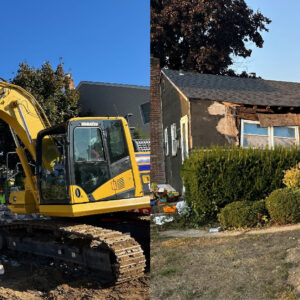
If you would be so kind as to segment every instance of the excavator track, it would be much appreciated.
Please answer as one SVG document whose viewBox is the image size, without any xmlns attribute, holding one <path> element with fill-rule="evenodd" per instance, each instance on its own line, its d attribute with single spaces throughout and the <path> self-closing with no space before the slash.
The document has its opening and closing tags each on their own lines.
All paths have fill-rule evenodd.
<svg viewBox="0 0 300 300">
<path fill-rule="evenodd" d="M 146 263 L 143 251 L 138 243 L 128 235 L 112 230 L 94 226 L 69 222 L 57 222 L 57 220 L 37 220 L 33 221 L 15 221 L 11 223 L 4 222 L 0 222 L 0 249 L 5 248 L 16 251 L 30 253 L 81 265 L 88 269 L 91 269 L 99 273 L 99 279 L 101 278 L 108 282 L 113 282 L 116 284 L 128 281 L 135 278 L 143 276 Z"/>
</svg>

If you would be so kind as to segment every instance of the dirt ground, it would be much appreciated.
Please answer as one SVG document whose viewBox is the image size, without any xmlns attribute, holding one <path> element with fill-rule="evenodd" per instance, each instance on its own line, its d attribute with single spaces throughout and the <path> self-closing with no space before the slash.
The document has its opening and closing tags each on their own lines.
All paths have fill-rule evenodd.
<svg viewBox="0 0 300 300">
<path fill-rule="evenodd" d="M 174 238 L 163 236 L 158 233 L 153 234 L 151 244 L 151 299 L 247 299 L 255 300 L 272 299 L 288 300 L 300 299 L 300 227 L 293 230 L 282 231 L 278 230 L 262 233 L 241 234 L 229 236 L 224 235 L 219 237 L 204 236 L 196 237 Z"/>
<path fill-rule="evenodd" d="M 44 262 L 36 261 L 29 263 L 28 259 L 24 260 L 8 253 L 1 253 L 0 257 L 5 269 L 5 274 L 0 276 L 0 300 L 5 299 L 27 300 L 36 299 L 62 299 L 66 300 L 81 299 L 133 299 L 140 300 L 149 299 L 150 287 L 150 276 L 147 272 L 144 277 L 132 281 L 128 283 L 121 284 L 116 286 L 103 286 L 96 280 L 95 276 L 79 270 L 75 271 L 69 267 L 50 265 Z"/>
</svg>

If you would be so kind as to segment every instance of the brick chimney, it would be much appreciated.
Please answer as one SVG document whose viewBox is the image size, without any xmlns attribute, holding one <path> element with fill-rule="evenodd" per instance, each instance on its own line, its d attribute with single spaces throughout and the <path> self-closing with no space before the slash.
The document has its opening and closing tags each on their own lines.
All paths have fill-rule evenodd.
<svg viewBox="0 0 300 300">
<path fill-rule="evenodd" d="M 74 79 L 72 78 L 70 73 L 67 73 L 66 76 L 69 77 L 69 87 L 68 85 L 69 90 L 74 90 L 75 88 L 75 86 Z"/>
<path fill-rule="evenodd" d="M 151 57 L 151 73 L 150 77 L 151 81 L 150 94 L 150 129 L 151 151 L 151 182 L 156 183 L 165 183 L 165 176 L 164 157 L 163 140 L 162 117 L 161 105 L 160 88 L 160 63 L 158 58 Z"/>
</svg>

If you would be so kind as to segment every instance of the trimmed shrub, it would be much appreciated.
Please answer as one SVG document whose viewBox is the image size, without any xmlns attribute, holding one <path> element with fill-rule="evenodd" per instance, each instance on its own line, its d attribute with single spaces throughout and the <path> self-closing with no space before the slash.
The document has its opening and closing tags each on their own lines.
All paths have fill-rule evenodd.
<svg viewBox="0 0 300 300">
<path fill-rule="evenodd" d="M 282 182 L 284 174 L 284 171 L 296 165 L 300 160 L 300 153 L 299 148 L 277 147 L 274 149 L 248 149 L 237 147 L 214 147 L 207 149 L 196 149 L 191 152 L 189 158 L 185 160 L 182 168 L 181 173 L 185 187 L 185 197 L 189 205 L 197 215 L 204 215 L 206 219 L 214 219 L 221 209 L 231 202 L 242 201 L 257 201 L 266 197 L 274 190 L 285 187 Z"/>
<path fill-rule="evenodd" d="M 274 190 L 266 200 L 266 206 L 272 221 L 278 224 L 284 224 L 295 223 L 300 222 L 300 189 L 295 189 L 286 188 L 282 189 Z"/>
<path fill-rule="evenodd" d="M 231 203 L 227 205 L 223 208 L 218 216 L 218 218 L 223 228 L 237 228 L 254 227 L 265 222 L 265 219 L 267 215 L 267 212 L 264 199 L 259 201 L 252 202 L 248 201 L 239 201 Z"/>
<path fill-rule="evenodd" d="M 284 175 L 283 182 L 288 188 L 295 188 L 300 186 L 300 163 L 299 163 L 296 165 L 297 166 L 286 171 L 284 171 Z"/>
</svg>

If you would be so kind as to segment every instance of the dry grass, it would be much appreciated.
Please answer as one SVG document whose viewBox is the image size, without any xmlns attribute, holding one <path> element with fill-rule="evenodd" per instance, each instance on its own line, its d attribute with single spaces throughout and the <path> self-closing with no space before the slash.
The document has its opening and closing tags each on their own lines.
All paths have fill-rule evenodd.
<svg viewBox="0 0 300 300">
<path fill-rule="evenodd" d="M 245 300 L 275 299 L 288 300 L 297 299 L 296 291 L 287 282 L 289 269 L 293 267 L 293 263 L 286 262 L 287 250 L 297 247 L 300 236 L 300 230 L 281 232 L 268 234 L 218 238 L 195 238 L 163 239 L 157 235 L 152 236 L 151 253 L 151 299 L 241 299 Z"/>
</svg>

